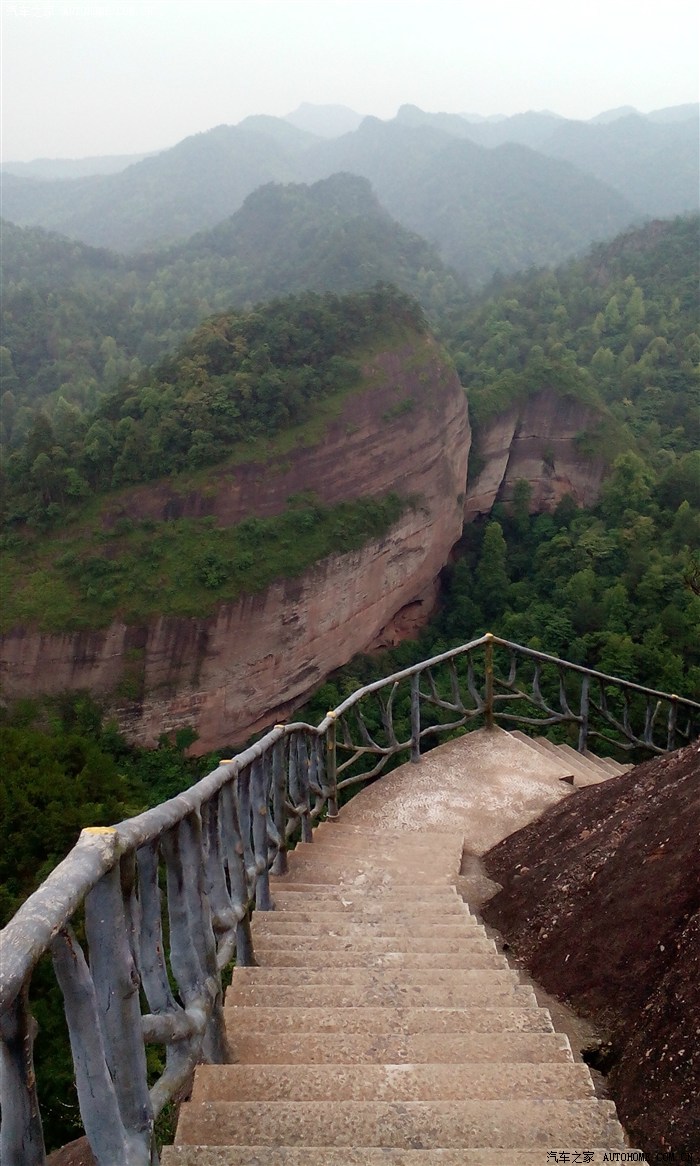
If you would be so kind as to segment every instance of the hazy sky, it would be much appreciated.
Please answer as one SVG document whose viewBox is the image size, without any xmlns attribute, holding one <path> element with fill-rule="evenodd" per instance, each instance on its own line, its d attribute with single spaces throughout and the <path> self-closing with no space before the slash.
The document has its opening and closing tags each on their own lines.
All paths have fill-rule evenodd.
<svg viewBox="0 0 700 1166">
<path fill-rule="evenodd" d="M 3 20 L 3 159 L 10 160 L 139 152 L 169 146 L 188 135 L 222 123 L 234 124 L 253 112 L 283 116 L 304 101 L 341 104 L 388 119 L 406 101 L 431 111 L 506 113 L 548 108 L 570 117 L 588 118 L 605 109 L 629 103 L 644 111 L 698 99 L 698 0 L 325 0 L 30 0 L 0 0 Z"/>
</svg>

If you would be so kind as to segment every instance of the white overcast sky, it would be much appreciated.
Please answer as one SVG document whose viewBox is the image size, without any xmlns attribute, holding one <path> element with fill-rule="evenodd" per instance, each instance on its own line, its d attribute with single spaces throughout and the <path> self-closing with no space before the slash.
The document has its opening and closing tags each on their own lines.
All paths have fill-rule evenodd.
<svg viewBox="0 0 700 1166">
<path fill-rule="evenodd" d="M 505 113 L 547 108 L 569 117 L 588 118 L 603 110 L 629 104 L 643 111 L 697 100 L 700 24 L 698 0 L 254 0 L 0 0 L 3 20 L 2 158 L 9 160 L 140 152 L 170 146 L 188 135 L 259 112 L 282 116 L 304 102 L 345 104 L 362 113 L 390 118 L 407 101 L 430 111 Z"/>
</svg>

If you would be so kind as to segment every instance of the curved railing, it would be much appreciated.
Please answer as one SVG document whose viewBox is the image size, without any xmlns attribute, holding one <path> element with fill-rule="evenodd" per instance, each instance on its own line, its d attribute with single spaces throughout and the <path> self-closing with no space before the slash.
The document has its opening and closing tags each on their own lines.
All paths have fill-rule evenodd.
<svg viewBox="0 0 700 1166">
<path fill-rule="evenodd" d="M 700 734 L 700 704 L 611 677 L 488 635 L 357 690 L 318 724 L 281 725 L 176 798 L 113 827 L 84 829 L 77 844 L 2 931 L 0 953 L 0 1050 L 2 1055 L 0 1157 L 4 1166 L 38 1166 L 46 1161 L 33 1064 L 34 1025 L 29 1004 L 33 969 L 48 952 L 63 995 L 83 1124 L 98 1166 L 154 1166 L 154 1121 L 168 1101 L 183 1096 L 198 1061 L 226 1062 L 221 973 L 234 960 L 243 966 L 255 963 L 250 927 L 250 911 L 273 909 L 269 877 L 287 871 L 287 852 L 298 840 L 311 841 L 314 823 L 324 816 L 335 817 L 344 790 L 375 778 L 402 754 L 416 762 L 427 745 L 467 727 L 520 724 L 538 730 L 569 724 L 577 734 L 579 750 L 600 742 L 621 753 L 664 753 Z M 165 1048 L 165 1070 L 149 1088 L 145 1046 Z"/>
</svg>

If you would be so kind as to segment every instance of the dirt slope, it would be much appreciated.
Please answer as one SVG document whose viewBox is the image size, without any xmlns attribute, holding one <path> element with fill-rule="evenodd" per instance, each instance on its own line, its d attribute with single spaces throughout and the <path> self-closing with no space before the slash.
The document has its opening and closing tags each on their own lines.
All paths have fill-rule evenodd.
<svg viewBox="0 0 700 1166">
<path fill-rule="evenodd" d="M 634 1145 L 641 1146 L 650 1158 L 673 1149 L 682 1161 L 700 1162 L 700 837 L 700 742 L 674 754 L 646 763 L 602 785 L 590 787 L 552 807 L 539 820 L 507 838 L 485 856 L 486 869 L 504 888 L 483 909 L 484 918 L 503 933 L 541 985 L 608 1029 L 613 1047 L 609 1087 Z"/>
</svg>

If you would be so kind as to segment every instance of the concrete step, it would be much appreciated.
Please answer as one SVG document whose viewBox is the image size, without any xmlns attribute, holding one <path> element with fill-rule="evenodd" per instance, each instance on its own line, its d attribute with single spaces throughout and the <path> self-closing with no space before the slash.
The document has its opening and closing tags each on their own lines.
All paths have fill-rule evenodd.
<svg viewBox="0 0 700 1166">
<path fill-rule="evenodd" d="M 406 842 L 386 844 L 368 841 L 360 836 L 342 835 L 339 830 L 335 835 L 326 835 L 307 843 L 300 842 L 293 851 L 289 852 L 289 858 L 313 857 L 322 855 L 334 859 L 346 859 L 351 862 L 357 860 L 375 863 L 380 859 L 384 864 L 388 861 L 407 863 L 417 861 L 431 863 L 438 860 L 458 865 L 461 857 L 462 845 L 451 847 L 449 854 L 434 843 L 427 845 L 419 840 L 413 841 L 410 835 L 406 835 Z"/>
<path fill-rule="evenodd" d="M 573 765 L 575 764 L 586 773 L 591 780 L 595 779 L 600 780 L 608 780 L 611 775 L 605 767 L 601 765 L 598 759 L 592 760 L 565 743 L 556 746 L 562 757 L 570 759 Z"/>
<path fill-rule="evenodd" d="M 231 988 L 258 987 L 265 991 L 269 988 L 287 987 L 295 988 L 313 985 L 348 988 L 356 988 L 360 991 L 386 987 L 390 989 L 411 986 L 440 985 L 449 988 L 457 988 L 474 984 L 491 985 L 496 988 L 520 984 L 517 974 L 504 963 L 502 969 L 463 967 L 457 970 L 441 968 L 415 969 L 400 967 L 347 967 L 335 969 L 331 978 L 324 969 L 259 967 L 238 967 L 234 969 Z"/>
<path fill-rule="evenodd" d="M 275 902 L 292 905 L 300 902 L 300 892 L 303 892 L 304 910 L 306 905 L 329 904 L 348 902 L 406 903 L 406 889 L 402 888 L 398 890 L 364 887 L 348 887 L 341 885 L 326 884 L 311 890 L 308 885 L 296 883 L 286 886 L 286 878 L 271 878 Z M 428 907 L 441 903 L 447 905 L 461 900 L 454 884 L 422 888 L 416 887 L 410 899 L 412 905 L 417 906 L 424 904 Z"/>
<path fill-rule="evenodd" d="M 397 896 L 382 898 L 378 896 L 365 896 L 352 892 L 345 895 L 331 896 L 315 899 L 305 895 L 301 904 L 297 895 L 281 895 L 275 891 L 274 896 L 275 910 L 279 913 L 285 913 L 301 910 L 315 914 L 332 913 L 336 914 L 353 912 L 370 914 L 379 912 L 406 911 L 409 907 L 412 914 L 464 915 L 468 910 L 464 902 L 457 896 L 445 896 L 408 905 L 404 896 Z"/>
<path fill-rule="evenodd" d="M 388 953 L 461 953 L 471 951 L 474 945 L 480 946 L 484 940 L 484 930 L 478 926 L 462 928 L 458 936 L 432 935 L 416 935 L 410 932 L 399 935 L 368 935 L 360 928 L 357 933 L 335 930 L 334 934 L 313 935 L 310 928 L 303 930 L 301 925 L 297 925 L 297 932 L 284 929 L 276 931 L 270 929 L 254 932 L 255 950 L 325 951 L 364 952 L 377 954 Z"/>
<path fill-rule="evenodd" d="M 468 950 L 461 953 L 401 952 L 387 952 L 376 954 L 368 951 L 358 952 L 351 947 L 336 951 L 327 949 L 300 951 L 276 950 L 255 945 L 255 953 L 261 969 L 298 969 L 310 973 L 323 975 L 325 979 L 335 981 L 336 969 L 346 968 L 395 969 L 429 969 L 508 968 L 507 960 L 497 952 L 491 940 L 482 940 L 483 946 L 470 946 Z M 332 968 L 333 972 L 330 977 L 327 970 Z"/>
<path fill-rule="evenodd" d="M 296 849 L 312 846 L 341 845 L 345 848 L 368 851 L 373 854 L 397 851 L 407 852 L 413 850 L 417 852 L 424 851 L 430 853 L 459 853 L 462 843 L 461 835 L 456 831 L 452 834 L 417 831 L 368 831 L 360 828 L 354 830 L 343 825 L 342 812 L 339 821 L 333 825 L 321 824 L 314 830 L 312 841 L 298 843 Z"/>
<path fill-rule="evenodd" d="M 494 986 L 490 977 L 504 977 L 513 973 L 475 971 L 470 979 L 453 987 L 440 983 L 404 984 L 393 979 L 374 985 L 346 985 L 331 983 L 289 987 L 266 985 L 231 985 L 225 995 L 225 1010 L 235 1005 L 284 1008 L 307 1002 L 315 1007 L 326 1007 L 342 1010 L 366 1007 L 423 1008 L 459 1008 L 510 1005 L 535 1006 L 536 1002 L 532 989 L 510 980 L 501 980 Z M 480 975 L 488 977 L 486 983 L 476 979 Z"/>
<path fill-rule="evenodd" d="M 377 872 L 367 867 L 336 867 L 320 862 L 305 861 L 294 866 L 290 861 L 290 868 L 285 880 L 287 888 L 297 880 L 306 884 L 311 880 L 324 880 L 326 886 L 333 886 L 342 889 L 360 889 L 364 886 L 374 884 L 377 879 Z M 423 887 L 428 886 L 445 888 L 453 886 L 458 873 L 458 869 L 449 873 L 428 873 L 416 871 L 416 879 Z M 382 885 L 395 891 L 405 890 L 407 894 L 411 893 L 412 885 L 408 883 L 405 870 L 398 874 L 395 870 L 384 869 L 381 876 Z"/>
<path fill-rule="evenodd" d="M 416 897 L 419 902 L 424 898 L 454 892 L 455 888 L 454 879 L 448 879 L 436 884 L 424 884 L 418 887 L 410 881 L 393 879 L 389 882 L 381 879 L 376 883 L 372 883 L 367 879 L 352 881 L 341 876 L 335 879 L 327 877 L 324 870 L 315 869 L 307 881 L 300 877 L 292 878 L 291 873 L 281 876 L 270 875 L 270 884 L 274 895 L 279 888 L 289 893 L 304 893 L 313 892 L 345 894 L 349 891 L 359 892 L 364 891 L 379 895 L 388 895 Z"/>
<path fill-rule="evenodd" d="M 341 831 L 345 835 L 352 835 L 377 841 L 394 839 L 398 841 L 404 840 L 408 837 L 415 838 L 428 839 L 440 846 L 445 839 L 451 839 L 454 843 L 461 837 L 459 831 L 437 831 L 421 830 L 417 835 L 415 822 L 407 823 L 401 827 L 384 830 L 377 829 L 371 825 L 351 825 L 345 819 L 341 809 L 339 817 L 335 820 L 325 819 L 319 823 L 314 831 L 314 835 L 325 836 Z"/>
<path fill-rule="evenodd" d="M 573 1056 L 568 1039 L 564 1034 L 552 1032 L 491 1031 L 462 1033 L 428 1032 L 400 1035 L 396 1033 L 298 1032 L 276 1033 L 273 1040 L 267 1032 L 255 1033 L 244 1032 L 239 1028 L 231 1031 L 229 1041 L 234 1061 L 249 1064 L 420 1064 L 424 1063 L 465 1064 L 498 1062 L 514 1064 L 529 1063 L 571 1063 Z"/>
<path fill-rule="evenodd" d="M 626 767 L 612 758 L 606 757 L 599 757 L 590 751 L 586 749 L 583 754 L 584 757 L 600 768 L 614 775 L 620 774 L 626 771 Z"/>
<path fill-rule="evenodd" d="M 164 1147 L 161 1153 L 161 1166 L 544 1166 L 556 1162 L 566 1163 L 584 1162 L 597 1163 L 621 1161 L 607 1155 L 619 1152 L 619 1147 L 586 1148 L 587 1157 L 582 1156 L 581 1143 L 565 1146 L 557 1142 L 546 1150 L 509 1147 L 507 1161 L 502 1149 L 419 1149 L 327 1147 L 287 1146 L 282 1147 L 252 1146 L 203 1147 L 187 1146 Z M 644 1159 L 636 1159 L 638 1166 L 645 1166 Z"/>
<path fill-rule="evenodd" d="M 595 1096 L 588 1067 L 576 1063 L 510 1065 L 487 1063 L 465 1065 L 392 1063 L 355 1065 L 298 1063 L 291 1065 L 202 1065 L 197 1068 L 191 1100 L 197 1102 L 314 1100 L 318 1101 L 368 1101 L 501 1100 L 522 1098 L 585 1099 Z"/>
<path fill-rule="evenodd" d="M 585 1158 L 579 1144 L 564 1146 L 557 1143 L 553 1149 L 526 1150 L 521 1147 L 509 1147 L 507 1161 L 503 1150 L 398 1150 L 364 1146 L 357 1150 L 332 1146 L 217 1146 L 164 1146 L 161 1155 L 161 1166 L 547 1166 L 551 1163 L 595 1163 L 622 1161 L 608 1155 L 621 1152 L 619 1146 L 587 1147 Z M 645 1166 L 645 1159 L 637 1158 L 637 1166 Z"/>
<path fill-rule="evenodd" d="M 415 880 L 413 885 L 432 886 L 451 886 L 459 870 L 459 864 L 439 864 L 433 859 L 410 864 L 387 861 L 381 865 L 381 869 L 367 861 L 358 860 L 353 862 L 327 857 L 322 860 L 318 857 L 302 856 L 296 861 L 293 852 L 289 857 L 289 879 L 297 878 L 301 881 L 320 880 L 339 886 L 356 883 L 361 880 L 371 883 L 378 882 L 386 886 L 406 885 L 411 875 Z"/>
<path fill-rule="evenodd" d="M 575 778 L 574 785 L 580 787 L 590 784 L 597 784 L 607 779 L 606 775 L 588 761 L 579 753 L 566 744 L 557 745 L 551 742 L 546 738 L 541 738 L 534 741 L 539 751 L 558 757 L 563 765 L 569 767 Z M 529 744 L 533 744 L 532 738 Z"/>
<path fill-rule="evenodd" d="M 226 1009 L 225 1020 L 230 1039 L 235 1041 L 236 1033 L 313 1033 L 330 1032 L 365 1035 L 436 1033 L 454 1034 L 505 1032 L 547 1033 L 554 1032 L 548 1009 L 514 1002 L 510 1005 L 451 1007 L 373 1007 L 329 1008 L 321 1006 L 231 1006 Z"/>
<path fill-rule="evenodd" d="M 559 747 L 551 743 L 545 738 L 531 738 L 519 730 L 513 730 L 510 735 L 543 759 L 543 762 L 557 764 L 560 768 L 560 781 L 568 776 L 573 778 L 573 784 L 578 787 L 585 781 L 589 780 L 591 775 L 581 758 L 582 764 L 577 764 L 578 753 L 574 759 L 560 752 Z"/>
<path fill-rule="evenodd" d="M 410 915 L 398 918 L 356 919 L 342 917 L 327 921 L 326 925 L 335 935 L 354 937 L 366 936 L 445 939 L 462 937 L 469 929 L 475 929 L 480 926 L 473 917 L 465 916 L 453 924 L 440 922 L 423 922 L 412 924 Z M 291 935 L 310 931 L 316 925 L 313 917 L 308 914 L 295 913 L 293 918 L 287 918 L 277 914 L 256 912 L 252 921 L 252 935 Z"/>
<path fill-rule="evenodd" d="M 476 919 L 467 908 L 466 904 L 458 902 L 444 913 L 441 907 L 413 910 L 408 903 L 402 907 L 398 904 L 387 907 L 383 905 L 367 904 L 363 906 L 349 906 L 344 909 L 329 911 L 317 908 L 305 909 L 300 905 L 297 909 L 276 910 L 272 912 L 256 911 L 251 922 L 257 925 L 273 920 L 283 924 L 296 923 L 309 924 L 321 930 L 346 923 L 373 926 L 383 923 L 405 926 L 419 925 L 458 926 L 464 925 L 468 928 L 474 925 Z"/>
<path fill-rule="evenodd" d="M 549 1150 L 554 1144 L 607 1145 L 625 1149 L 625 1141 L 611 1102 L 593 1100 L 531 1100 L 398 1102 L 340 1101 L 331 1106 L 324 1102 L 225 1102 L 187 1103 L 181 1108 L 176 1144 L 195 1144 L 211 1146 L 248 1145 L 272 1146 L 285 1145 L 328 1147 L 465 1148 L 507 1149 L 528 1146 Z"/>
</svg>

